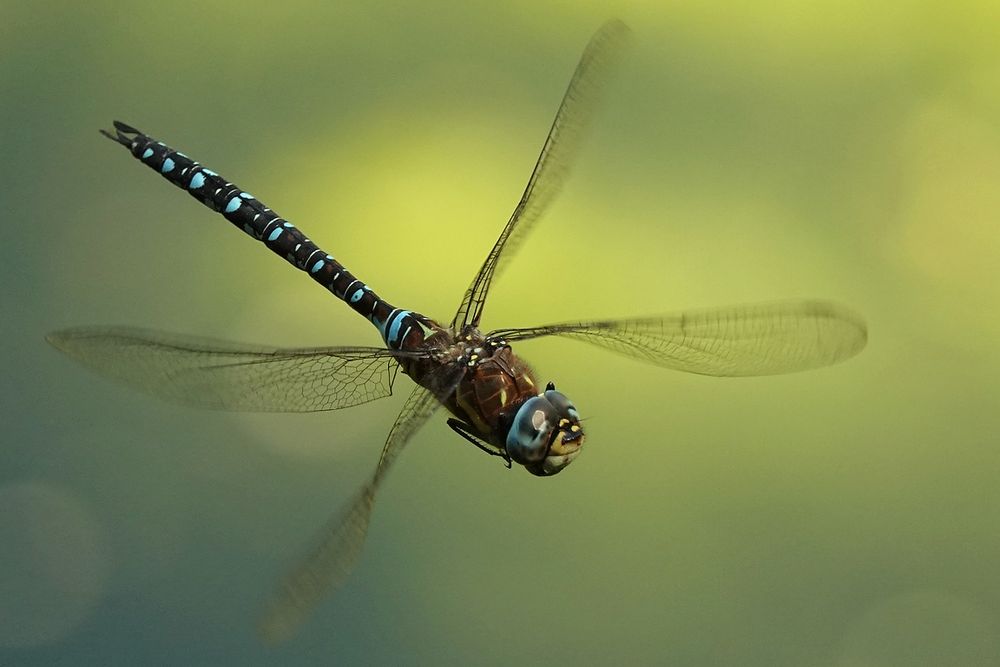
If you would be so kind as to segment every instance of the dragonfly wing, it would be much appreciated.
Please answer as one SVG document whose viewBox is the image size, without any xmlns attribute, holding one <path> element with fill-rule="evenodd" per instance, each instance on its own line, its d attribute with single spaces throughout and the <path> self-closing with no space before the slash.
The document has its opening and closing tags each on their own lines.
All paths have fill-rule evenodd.
<svg viewBox="0 0 1000 667">
<path fill-rule="evenodd" d="M 334 516 L 322 530 L 313 548 L 294 569 L 283 578 L 258 625 L 258 631 L 262 639 L 270 643 L 278 643 L 291 638 L 324 595 L 340 587 L 358 562 L 367 532 L 374 503 L 375 489 L 372 483 L 368 483 L 360 491 L 353 501 Z"/>
<path fill-rule="evenodd" d="M 268 606 L 258 628 L 260 635 L 268 642 L 276 643 L 289 639 L 324 596 L 332 594 L 344 583 L 358 561 L 368 529 L 377 490 L 389 469 L 413 434 L 424 424 L 441 404 L 441 398 L 452 392 L 464 373 L 463 367 L 445 367 L 438 375 L 438 381 L 434 392 L 418 385 L 407 399 L 388 436 L 374 474 L 349 505 L 336 514 L 320 533 L 312 550 L 307 553 L 300 563 L 285 576 Z"/>
<path fill-rule="evenodd" d="M 601 92 L 617 64 L 629 34 L 628 28 L 619 21 L 609 21 L 594 34 L 584 51 L 561 103 L 525 190 L 511 217 L 466 293 L 450 327 L 460 332 L 467 324 L 478 325 L 492 279 L 500 272 L 530 228 L 533 222 L 539 219 L 559 191 L 595 110 Z"/>
<path fill-rule="evenodd" d="M 161 399 L 185 405 L 235 411 L 308 412 L 341 409 L 389 396 L 398 367 L 397 357 L 405 354 L 381 348 L 341 347 L 288 349 L 257 346 L 126 327 L 74 328 L 53 333 L 46 337 L 51 344 L 78 362 L 102 375 Z"/>
<path fill-rule="evenodd" d="M 791 301 L 774 303 L 736 306 L 654 317 L 559 324 L 533 328 L 502 330 L 490 333 L 491 338 L 512 341 L 551 335 L 561 335 L 595 344 L 657 365 L 686 372 L 716 376 L 756 376 L 788 373 L 826 366 L 852 357 L 863 349 L 867 341 L 867 326 L 861 317 L 842 306 L 825 301 Z"/>
</svg>

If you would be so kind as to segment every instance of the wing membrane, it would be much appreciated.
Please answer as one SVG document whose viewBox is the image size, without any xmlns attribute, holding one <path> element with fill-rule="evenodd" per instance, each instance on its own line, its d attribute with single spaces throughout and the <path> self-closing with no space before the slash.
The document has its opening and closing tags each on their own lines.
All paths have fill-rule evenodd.
<svg viewBox="0 0 1000 667">
<path fill-rule="evenodd" d="M 309 412 L 341 409 L 389 396 L 398 366 L 398 353 L 381 348 L 343 347 L 289 349 L 257 346 L 126 327 L 75 328 L 56 332 L 46 338 L 51 344 L 78 362 L 102 375 L 161 399 L 185 405 L 235 411 Z"/>
<path fill-rule="evenodd" d="M 463 298 L 462 302 L 451 323 L 452 329 L 460 331 L 467 324 L 478 325 L 492 280 L 511 257 L 531 226 L 544 212 L 559 191 L 591 119 L 602 89 L 612 73 L 629 35 L 629 29 L 619 21 L 609 21 L 594 34 L 584 51 L 561 103 L 526 188 L 507 224 Z"/>
<path fill-rule="evenodd" d="M 490 334 L 491 338 L 510 341 L 557 335 L 578 339 L 671 369 L 712 376 L 755 376 L 788 373 L 830 365 L 854 356 L 866 345 L 868 330 L 863 319 L 846 308 L 830 302 L 816 301 L 792 301 L 766 304 L 746 305 L 644 318 L 568 323 L 533 328 L 501 330 Z"/>
<path fill-rule="evenodd" d="M 430 417 L 441 404 L 440 399 L 452 392 L 464 373 L 464 367 L 444 367 L 439 373 L 434 391 L 417 386 L 408 398 L 389 433 L 376 469 L 371 479 L 359 492 L 352 502 L 335 515 L 318 536 L 315 546 L 283 580 L 266 610 L 257 630 L 265 640 L 276 643 L 290 638 L 323 597 L 336 591 L 345 581 L 359 559 L 367 533 L 377 490 L 391 466 L 412 436 Z"/>
</svg>

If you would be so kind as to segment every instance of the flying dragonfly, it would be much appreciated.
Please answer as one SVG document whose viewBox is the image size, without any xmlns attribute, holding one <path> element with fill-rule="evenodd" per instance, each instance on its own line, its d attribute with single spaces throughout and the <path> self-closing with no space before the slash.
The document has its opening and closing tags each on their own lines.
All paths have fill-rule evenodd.
<svg viewBox="0 0 1000 667">
<path fill-rule="evenodd" d="M 516 464 L 540 478 L 558 474 L 580 455 L 586 436 L 575 404 L 551 382 L 542 383 L 528 364 L 513 351 L 512 343 L 547 336 L 561 336 L 594 344 L 665 368 L 713 376 L 755 376 L 787 373 L 825 366 L 855 356 L 867 343 L 865 321 L 844 306 L 817 300 L 746 305 L 654 316 L 573 322 L 481 332 L 480 324 L 492 283 L 558 192 L 607 81 L 619 61 L 630 32 L 620 21 L 609 21 L 594 34 L 579 61 L 520 200 L 447 325 L 418 312 L 391 305 L 290 223 L 247 192 L 177 151 L 120 121 L 103 134 L 129 150 L 132 155 L 304 272 L 374 325 L 385 346 L 296 348 L 257 346 L 126 327 L 87 327 L 54 332 L 47 337 L 55 347 L 96 372 L 157 397 L 182 404 L 226 410 L 300 412 L 338 410 L 390 396 L 400 368 L 415 384 L 389 431 L 373 475 L 322 531 L 312 548 L 279 584 L 258 626 L 263 638 L 277 642 L 292 635 L 323 596 L 338 589 L 358 561 L 378 490 L 390 468 L 414 433 L 442 406 L 452 415 L 446 423 L 460 436 L 509 468 Z"/>
</svg>

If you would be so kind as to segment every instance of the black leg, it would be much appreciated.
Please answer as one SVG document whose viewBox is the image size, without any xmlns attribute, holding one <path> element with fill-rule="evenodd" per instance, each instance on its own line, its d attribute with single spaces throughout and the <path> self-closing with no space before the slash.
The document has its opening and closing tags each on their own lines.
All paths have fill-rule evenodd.
<svg viewBox="0 0 1000 667">
<path fill-rule="evenodd" d="M 499 450 L 476 437 L 469 426 L 457 419 L 449 418 L 446 423 L 457 433 L 483 451 L 492 456 L 496 456 L 502 458 L 509 470 L 512 466 L 512 461 L 505 451 Z"/>
</svg>

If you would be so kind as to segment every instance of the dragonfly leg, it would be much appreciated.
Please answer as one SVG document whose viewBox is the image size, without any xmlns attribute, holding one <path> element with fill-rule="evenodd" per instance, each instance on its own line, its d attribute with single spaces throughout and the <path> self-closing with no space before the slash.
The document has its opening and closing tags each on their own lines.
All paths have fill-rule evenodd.
<svg viewBox="0 0 1000 667">
<path fill-rule="evenodd" d="M 502 458 L 508 470 L 512 467 L 512 461 L 510 457 L 506 452 L 484 442 L 476 436 L 468 425 L 458 419 L 450 418 L 446 422 L 454 431 L 481 450 L 490 455 Z"/>
</svg>

